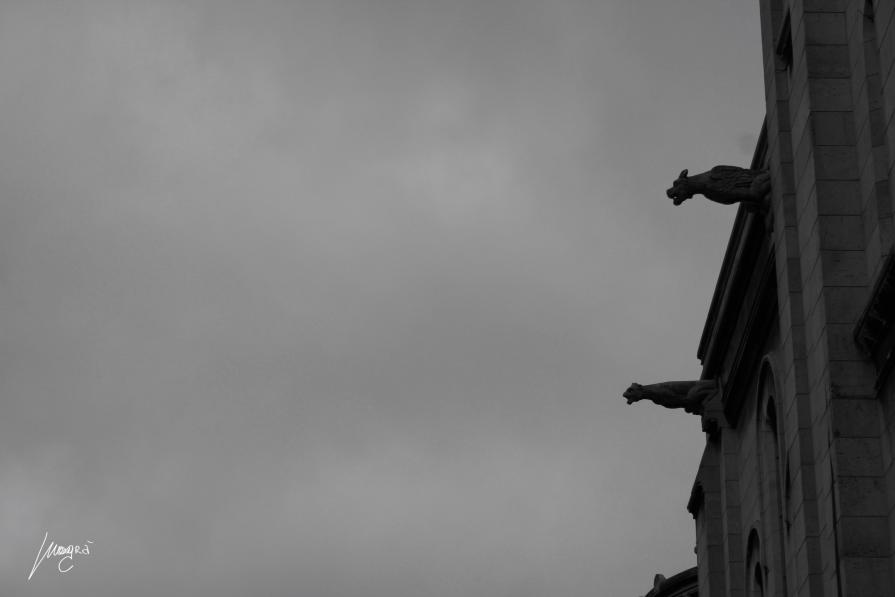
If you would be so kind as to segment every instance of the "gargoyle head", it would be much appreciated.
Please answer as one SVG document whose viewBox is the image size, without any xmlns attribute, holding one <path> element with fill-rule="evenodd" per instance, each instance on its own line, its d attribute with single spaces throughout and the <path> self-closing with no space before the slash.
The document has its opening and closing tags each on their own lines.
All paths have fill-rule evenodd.
<svg viewBox="0 0 895 597">
<path fill-rule="evenodd" d="M 688 169 L 684 169 L 673 183 L 672 187 L 667 190 L 666 193 L 669 198 L 673 199 L 674 205 L 679 205 L 687 199 L 693 197 L 694 193 L 688 180 Z"/>
<path fill-rule="evenodd" d="M 627 390 L 623 393 L 623 397 L 627 399 L 627 404 L 631 404 L 644 399 L 644 395 L 643 386 L 637 383 L 632 383 Z"/>
</svg>

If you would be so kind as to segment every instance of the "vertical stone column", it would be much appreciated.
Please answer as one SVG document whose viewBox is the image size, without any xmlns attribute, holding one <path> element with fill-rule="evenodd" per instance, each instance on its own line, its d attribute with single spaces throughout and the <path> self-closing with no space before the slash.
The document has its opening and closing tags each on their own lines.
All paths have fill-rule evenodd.
<svg viewBox="0 0 895 597">
<path fill-rule="evenodd" d="M 781 337 L 780 360 L 782 364 L 780 407 L 785 441 L 784 451 L 789 488 L 786 507 L 790 515 L 789 526 L 784 542 L 788 595 L 823 595 L 822 561 L 820 555 L 820 534 L 816 488 L 813 415 L 807 360 L 803 290 L 803 263 L 799 232 L 798 191 L 805 192 L 804 185 L 797 185 L 797 180 L 805 176 L 806 162 L 795 165 L 793 147 L 805 127 L 802 121 L 800 131 L 794 131 L 793 116 L 808 86 L 807 76 L 798 76 L 793 71 L 797 50 L 793 45 L 794 24 L 786 0 L 762 0 L 760 4 L 766 99 L 766 117 L 769 163 L 772 180 L 771 210 L 778 295 L 778 313 Z M 813 172 L 807 176 L 813 181 Z"/>
<path fill-rule="evenodd" d="M 726 583 L 729 597 L 741 597 L 745 595 L 744 578 L 742 571 L 745 564 L 743 538 L 739 468 L 739 438 L 737 432 L 725 426 L 718 434 L 721 455 L 720 464 L 720 477 L 723 484 L 723 535 L 727 573 Z"/>
<path fill-rule="evenodd" d="M 721 448 L 717 441 L 708 441 L 703 454 L 693 491 L 687 507 L 696 522 L 696 529 L 699 595 L 703 597 L 728 597 L 727 582 L 727 572 L 728 568 L 725 550 L 725 528 L 721 479 Z"/>
<path fill-rule="evenodd" d="M 875 30 L 876 49 L 879 54 L 879 84 L 882 90 L 881 110 L 882 114 L 880 125 L 888 148 L 888 153 L 884 167 L 879 168 L 881 175 L 883 170 L 888 178 L 887 193 L 880 192 L 877 196 L 878 215 L 880 219 L 881 250 L 883 254 L 892 249 L 892 244 L 895 237 L 893 230 L 893 212 L 895 208 L 895 158 L 895 90 L 895 24 L 895 3 L 891 0 L 875 0 L 874 5 L 873 25 Z"/>
<path fill-rule="evenodd" d="M 793 0 L 790 9 L 792 39 L 791 96 L 792 138 L 794 142 L 795 214 L 801 275 L 807 381 L 811 433 L 809 445 L 802 433 L 801 444 L 812 453 L 814 487 L 802 486 L 817 498 L 820 570 L 824 595 L 858 596 L 893 594 L 888 572 L 889 542 L 883 479 L 879 461 L 867 460 L 860 455 L 879 451 L 881 441 L 879 420 L 860 431 L 844 423 L 873 399 L 875 372 L 859 351 L 851 335 L 867 294 L 867 238 L 864 233 L 864 203 L 860 194 L 861 164 L 873 158 L 864 154 L 857 144 L 856 106 L 853 95 L 852 53 L 861 45 L 849 39 L 847 12 L 863 9 L 863 0 Z M 814 573 L 808 552 L 803 558 Z"/>
<path fill-rule="evenodd" d="M 882 73 L 877 31 L 876 8 L 870 0 L 852 0 L 845 13 L 851 72 L 851 95 L 854 99 L 854 116 L 861 205 L 867 269 L 872 278 L 879 268 L 883 257 L 892 243 L 892 229 L 888 171 L 890 167 L 882 86 Z"/>
</svg>

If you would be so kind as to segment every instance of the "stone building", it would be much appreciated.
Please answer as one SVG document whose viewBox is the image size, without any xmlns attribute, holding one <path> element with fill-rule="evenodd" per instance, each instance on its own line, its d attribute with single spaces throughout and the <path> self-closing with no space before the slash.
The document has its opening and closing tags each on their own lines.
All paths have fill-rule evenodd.
<svg viewBox="0 0 895 597">
<path fill-rule="evenodd" d="M 695 519 L 699 594 L 703 597 L 737 596 L 892 597 L 895 593 L 895 310 L 895 267 L 892 214 L 895 185 L 895 0 L 760 0 L 766 107 L 766 121 L 748 174 L 770 171 L 770 186 L 761 191 L 761 203 L 740 204 L 697 353 L 702 365 L 701 386 L 695 383 L 642 395 L 644 386 L 625 392 L 630 401 L 647 398 L 669 407 L 683 407 L 701 417 L 707 440 L 687 507 Z M 690 203 L 677 209 L 699 208 Z"/>
<path fill-rule="evenodd" d="M 697 576 L 697 568 L 693 567 L 678 573 L 671 577 L 667 578 L 659 573 L 654 576 L 653 587 L 644 597 L 698 597 Z"/>
</svg>

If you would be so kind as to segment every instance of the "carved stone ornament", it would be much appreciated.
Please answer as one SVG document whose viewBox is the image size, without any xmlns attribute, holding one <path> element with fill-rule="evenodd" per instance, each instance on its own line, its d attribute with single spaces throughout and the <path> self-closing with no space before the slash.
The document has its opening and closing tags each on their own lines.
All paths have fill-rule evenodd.
<svg viewBox="0 0 895 597">
<path fill-rule="evenodd" d="M 697 194 L 701 194 L 711 201 L 727 205 L 741 203 L 754 208 L 764 207 L 765 199 L 770 190 L 770 173 L 765 170 L 753 170 L 730 166 L 719 165 L 706 172 L 688 177 L 688 170 L 684 169 L 665 194 L 677 205 Z"/>
<path fill-rule="evenodd" d="M 623 394 L 629 404 L 643 400 L 649 400 L 656 404 L 672 409 L 682 408 L 687 412 L 693 414 L 702 414 L 704 409 L 704 403 L 719 390 L 716 380 L 696 380 L 694 381 L 673 381 L 647 385 L 633 383 Z"/>
</svg>

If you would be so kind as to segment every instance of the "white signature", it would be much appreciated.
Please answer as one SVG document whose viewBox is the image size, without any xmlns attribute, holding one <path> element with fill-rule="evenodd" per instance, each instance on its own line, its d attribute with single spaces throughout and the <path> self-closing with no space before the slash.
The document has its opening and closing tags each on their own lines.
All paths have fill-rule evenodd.
<svg viewBox="0 0 895 597">
<path fill-rule="evenodd" d="M 57 565 L 57 569 L 62 573 L 66 573 L 74 567 L 74 555 L 84 556 L 90 555 L 90 551 L 89 547 L 94 541 L 88 540 L 83 546 L 75 545 L 58 545 L 53 542 L 44 550 L 48 537 L 48 531 L 47 531 L 35 559 L 33 567 L 28 577 L 29 581 L 42 562 L 48 560 L 54 557 L 61 557 Z"/>
</svg>

